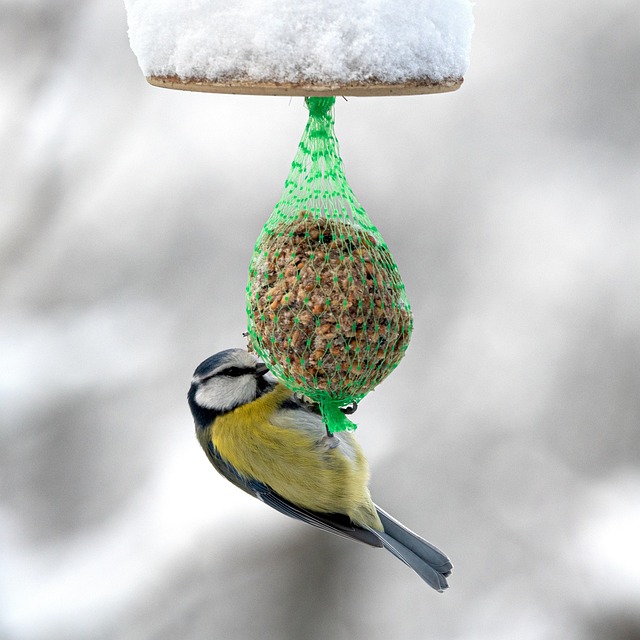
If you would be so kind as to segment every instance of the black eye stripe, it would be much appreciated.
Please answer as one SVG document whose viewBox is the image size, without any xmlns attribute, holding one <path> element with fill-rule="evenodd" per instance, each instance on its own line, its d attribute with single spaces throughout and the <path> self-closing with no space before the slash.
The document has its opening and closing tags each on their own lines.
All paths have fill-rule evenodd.
<svg viewBox="0 0 640 640">
<path fill-rule="evenodd" d="M 243 367 L 237 367 L 233 366 L 223 370 L 219 372 L 219 375 L 227 376 L 232 377 L 238 377 L 243 375 L 255 373 L 255 368 Z"/>
</svg>

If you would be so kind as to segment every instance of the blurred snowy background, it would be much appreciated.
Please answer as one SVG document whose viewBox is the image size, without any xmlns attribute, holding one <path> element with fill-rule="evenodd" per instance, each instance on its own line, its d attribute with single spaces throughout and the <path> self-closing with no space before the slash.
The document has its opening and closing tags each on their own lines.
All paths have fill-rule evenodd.
<svg viewBox="0 0 640 640">
<path fill-rule="evenodd" d="M 438 596 L 391 556 L 291 522 L 228 485 L 211 469 L 195 440 L 185 396 L 194 365 L 220 348 L 243 345 L 245 274 L 253 243 L 281 190 L 306 120 L 302 99 L 189 94 L 148 87 L 129 48 L 123 3 L 92 0 L 0 0 L 0 146 L 0 638 L 4 640 L 290 639 L 631 640 L 640 638 L 640 25 L 637 0 L 512 3 L 484 0 L 478 3 L 470 69 L 460 92 L 438 96 L 337 100 L 337 130 L 349 182 L 395 254 L 412 302 L 417 326 L 407 356 L 393 375 L 363 402 L 357 416 L 359 438 L 371 458 L 373 494 L 381 505 L 448 552 L 456 566 L 448 593 Z"/>
</svg>

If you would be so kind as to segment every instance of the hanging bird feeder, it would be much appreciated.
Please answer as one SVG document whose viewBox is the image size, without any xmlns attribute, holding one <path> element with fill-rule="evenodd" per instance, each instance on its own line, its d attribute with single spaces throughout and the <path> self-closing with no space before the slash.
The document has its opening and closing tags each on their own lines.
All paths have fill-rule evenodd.
<svg viewBox="0 0 640 640">
<path fill-rule="evenodd" d="M 346 180 L 334 130 L 334 96 L 372 96 L 441 93 L 459 89 L 468 64 L 470 39 L 473 28 L 472 4 L 467 0 L 127 0 L 130 42 L 148 82 L 165 88 L 218 93 L 305 96 L 310 115 L 281 197 L 258 238 L 250 261 L 246 300 L 250 344 L 283 384 L 317 403 L 330 433 L 356 427 L 345 415 L 344 407 L 362 399 L 395 368 L 406 351 L 414 322 L 399 271 L 384 240 L 356 198 Z"/>
<path fill-rule="evenodd" d="M 218 93 L 306 96 L 369 96 L 427 94 L 453 91 L 460 87 L 469 61 L 469 48 L 473 26 L 472 3 L 467 0 L 215 0 L 126 0 L 131 46 L 149 83 L 165 88 Z"/>
<path fill-rule="evenodd" d="M 248 331 L 252 346 L 271 370 L 286 386 L 317 403 L 330 432 L 356 427 L 340 409 L 360 400 L 387 376 L 401 360 L 409 343 L 413 321 L 404 286 L 397 267 L 384 240 L 356 198 L 346 179 L 334 131 L 334 97 L 308 97 L 309 118 L 282 194 L 256 243 L 250 265 L 247 292 Z"/>
</svg>

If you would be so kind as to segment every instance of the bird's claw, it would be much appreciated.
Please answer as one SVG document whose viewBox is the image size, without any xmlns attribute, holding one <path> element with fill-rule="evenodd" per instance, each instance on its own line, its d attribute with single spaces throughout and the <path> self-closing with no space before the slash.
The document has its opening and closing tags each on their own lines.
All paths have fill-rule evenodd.
<svg viewBox="0 0 640 640">
<path fill-rule="evenodd" d="M 351 404 L 345 407 L 341 407 L 340 410 L 343 414 L 348 415 L 352 415 L 356 411 L 358 407 L 358 403 L 354 400 Z"/>
</svg>

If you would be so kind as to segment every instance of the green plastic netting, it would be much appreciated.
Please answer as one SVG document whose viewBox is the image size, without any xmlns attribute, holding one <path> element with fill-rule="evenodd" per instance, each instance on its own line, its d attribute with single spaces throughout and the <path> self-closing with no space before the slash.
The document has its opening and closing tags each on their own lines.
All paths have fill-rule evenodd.
<svg viewBox="0 0 640 640">
<path fill-rule="evenodd" d="M 412 317 L 404 286 L 395 263 L 383 239 L 357 200 L 345 178 L 334 130 L 333 109 L 336 97 L 306 99 L 309 117 L 281 197 L 259 236 L 250 262 L 247 295 L 248 333 L 253 348 L 277 378 L 293 391 L 318 403 L 328 430 L 333 432 L 356 427 L 339 408 L 362 399 L 394 369 L 406 351 L 412 330 Z"/>
</svg>

